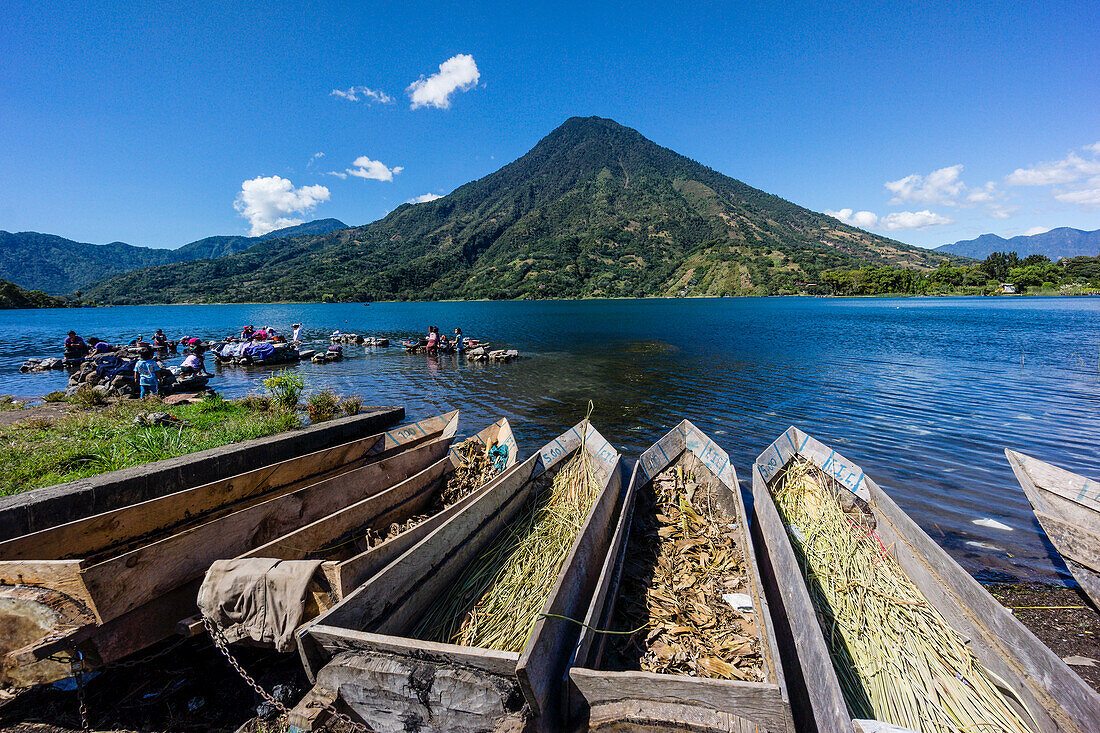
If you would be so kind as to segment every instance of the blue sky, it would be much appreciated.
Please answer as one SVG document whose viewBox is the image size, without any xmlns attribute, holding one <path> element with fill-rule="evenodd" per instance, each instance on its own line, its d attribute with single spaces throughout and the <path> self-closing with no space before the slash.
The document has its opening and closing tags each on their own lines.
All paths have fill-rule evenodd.
<svg viewBox="0 0 1100 733">
<path fill-rule="evenodd" d="M 541 8 L 515 3 L 202 3 L 33 3 L 8 1 L 0 37 L 0 230 L 50 232 L 82 241 L 175 246 L 212 234 L 255 233 L 287 221 L 328 217 L 364 225 L 416 196 L 444 194 L 517 158 L 570 115 L 611 116 L 659 143 L 759 188 L 910 243 L 929 247 L 991 231 L 1008 236 L 1048 226 L 1100 229 L 1100 13 L 1095 2 L 854 4 L 764 3 L 560 3 Z"/>
</svg>

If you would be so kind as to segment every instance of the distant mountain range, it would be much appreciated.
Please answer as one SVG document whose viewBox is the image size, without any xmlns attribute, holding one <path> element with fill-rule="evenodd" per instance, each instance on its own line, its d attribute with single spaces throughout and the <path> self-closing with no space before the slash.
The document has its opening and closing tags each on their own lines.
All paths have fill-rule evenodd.
<svg viewBox="0 0 1100 733">
<path fill-rule="evenodd" d="M 131 303 L 401 299 L 488 299 L 692 295 L 739 295 L 799 292 L 828 268 L 856 268 L 867 264 L 935 268 L 944 255 L 868 233 L 754 188 L 678 154 L 607 118 L 570 118 L 518 160 L 437 200 L 401 206 L 376 223 L 314 236 L 263 242 L 220 259 L 173 263 L 97 282 L 86 294 L 99 303 Z"/>
<path fill-rule="evenodd" d="M 1008 239 L 992 234 L 984 234 L 975 239 L 956 242 L 938 247 L 936 251 L 949 253 L 982 260 L 994 252 L 1016 252 L 1021 258 L 1035 254 L 1043 255 L 1054 261 L 1065 257 L 1088 256 L 1094 257 L 1100 255 L 1100 230 L 1086 231 L 1061 226 L 1041 234 L 1016 236 Z"/>
<path fill-rule="evenodd" d="M 77 242 L 57 236 L 32 232 L 11 233 L 0 230 L 0 280 L 9 281 L 29 290 L 40 290 L 53 295 L 68 294 L 85 288 L 92 283 L 120 273 L 164 264 L 222 257 L 242 252 L 259 243 L 273 240 L 325 234 L 348 226 L 337 219 L 322 219 L 274 231 L 258 237 L 230 236 L 213 236 L 192 242 L 175 249 L 156 249 L 117 242 L 101 245 Z"/>
</svg>

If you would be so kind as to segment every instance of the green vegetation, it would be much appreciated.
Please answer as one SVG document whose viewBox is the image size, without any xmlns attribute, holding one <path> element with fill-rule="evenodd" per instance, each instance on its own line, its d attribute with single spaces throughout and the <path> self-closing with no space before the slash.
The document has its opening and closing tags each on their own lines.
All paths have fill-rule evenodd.
<svg viewBox="0 0 1100 733">
<path fill-rule="evenodd" d="M 294 409 L 297 405 L 305 386 L 304 378 L 296 372 L 284 368 L 262 382 L 265 388 L 271 395 L 271 399 L 279 406 L 286 410 Z"/>
<path fill-rule="evenodd" d="M 357 415 L 361 412 L 363 404 L 362 398 L 356 395 L 342 397 L 339 403 L 339 409 L 344 415 L 349 416 Z"/>
<path fill-rule="evenodd" d="M 806 292 L 835 295 L 873 295 L 900 294 L 904 295 L 989 294 L 1000 292 L 1002 283 L 1014 284 L 1020 293 L 1051 294 L 1065 293 L 1079 294 L 1100 291 L 1100 257 L 1074 257 L 1053 263 L 1042 255 L 1031 255 L 1022 259 L 1014 253 L 992 253 L 984 262 L 973 265 L 952 266 L 945 261 L 937 269 L 927 272 L 895 267 L 866 267 L 849 270 L 834 270 L 823 272 L 819 283 L 807 286 Z"/>
<path fill-rule="evenodd" d="M 253 409 L 243 403 L 213 398 L 195 404 L 164 406 L 157 401 L 123 400 L 101 409 L 72 411 L 60 417 L 34 417 L 0 428 L 0 494 L 11 494 L 30 489 L 74 480 L 110 471 L 277 433 L 299 427 L 301 419 L 292 411 Z M 187 424 L 180 427 L 148 427 L 135 424 L 134 417 L 153 411 L 165 411 Z"/>
<path fill-rule="evenodd" d="M 65 299 L 51 296 L 42 291 L 34 290 L 28 291 L 10 282 L 0 280 L 0 309 L 27 309 L 68 307 L 69 303 Z"/>
<path fill-rule="evenodd" d="M 58 236 L 33 232 L 12 233 L 0 231 L 0 278 L 57 295 L 71 293 L 104 278 L 141 268 L 146 268 L 169 263 L 221 257 L 243 251 L 260 242 L 276 239 L 323 234 L 347 226 L 335 219 L 323 219 L 275 231 L 259 237 L 227 236 L 210 237 L 190 243 L 176 249 L 154 249 L 117 242 L 103 245 L 76 242 Z"/>
<path fill-rule="evenodd" d="M 339 408 L 339 398 L 331 390 L 325 389 L 311 395 L 307 403 L 307 412 L 312 423 L 316 423 L 330 420 L 334 418 Z"/>
<path fill-rule="evenodd" d="M 557 298 L 680 295 L 747 295 L 797 293 L 827 270 L 857 268 L 869 265 L 934 269 L 944 256 L 853 228 L 732 179 L 650 141 L 637 132 L 604 118 L 572 118 L 548 135 L 522 158 L 435 201 L 401 206 L 377 223 L 316 236 L 265 242 L 225 258 L 173 264 L 118 276 L 95 285 L 90 294 L 99 303 L 326 301 Z"/>
</svg>

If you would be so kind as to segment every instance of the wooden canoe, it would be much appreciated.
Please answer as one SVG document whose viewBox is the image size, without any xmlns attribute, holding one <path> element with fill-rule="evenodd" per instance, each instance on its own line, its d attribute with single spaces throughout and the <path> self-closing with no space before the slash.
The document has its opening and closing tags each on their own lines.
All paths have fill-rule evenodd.
<svg viewBox="0 0 1100 733">
<path fill-rule="evenodd" d="M 1032 505 L 1036 516 L 1051 542 L 1062 556 L 1074 577 L 1096 607 L 1100 609 L 1100 483 L 1006 448 L 1005 454 L 1020 484 Z"/>
<path fill-rule="evenodd" d="M 471 441 L 486 449 L 500 445 L 506 450 L 501 473 L 516 463 L 517 446 L 509 422 L 502 418 L 459 445 L 452 445 L 446 455 L 407 479 L 346 506 L 313 522 L 278 537 L 241 555 L 236 559 L 257 558 L 297 560 L 329 556 L 351 555 L 341 560 L 330 559 L 323 562 L 324 583 L 318 583 L 319 601 L 307 607 L 315 615 L 337 603 L 376 572 L 398 557 L 475 499 L 479 491 L 474 492 L 396 536 L 361 552 L 348 553 L 345 548 L 364 544 L 369 531 L 382 532 L 393 523 L 402 523 L 432 506 L 457 468 L 466 463 L 461 446 Z M 197 615 L 183 621 L 178 629 L 181 634 L 192 635 L 204 632 L 202 617 Z M 227 634 L 228 641 L 240 640 Z"/>
<path fill-rule="evenodd" d="M 588 610 L 569 677 L 576 691 L 570 702 L 570 718 L 592 730 L 685 730 L 700 731 L 759 730 L 774 733 L 793 730 L 793 723 L 771 617 L 755 563 L 755 552 L 736 472 L 727 454 L 687 419 L 643 453 L 635 465 L 606 559 Z M 605 662 L 604 648 L 609 638 L 594 629 L 611 629 L 624 563 L 631 554 L 641 551 L 631 533 L 638 494 L 659 474 L 671 466 L 690 467 L 701 487 L 705 487 L 727 516 L 735 519 L 728 529 L 745 557 L 747 581 L 744 591 L 751 597 L 765 675 L 764 682 L 748 682 L 636 671 L 612 671 Z"/>
<path fill-rule="evenodd" d="M 1100 730 L 1100 696 L 994 598 L 923 531 L 859 466 L 848 459 L 792 426 L 759 456 L 753 467 L 754 532 L 758 532 L 757 550 L 764 584 L 774 619 L 798 731 L 868 731 L 881 724 L 853 722 L 792 546 L 768 487 L 794 457 L 801 455 L 834 478 L 839 485 L 864 500 L 874 516 L 879 537 L 930 604 L 964 637 L 983 666 L 1000 680 L 1027 708 L 1020 713 L 1041 733 L 1069 731 L 1087 733 Z"/>
<path fill-rule="evenodd" d="M 594 428 L 582 422 L 491 482 L 469 504 L 311 624 L 298 632 L 299 647 L 314 689 L 291 714 L 291 724 L 310 729 L 322 723 L 313 702 L 340 698 L 340 705 L 378 731 L 401 730 L 412 720 L 421 732 L 491 730 L 507 721 L 521 723 L 521 709 L 526 710 L 534 729 L 559 730 L 561 684 L 580 632 L 577 624 L 556 617 L 578 618 L 587 609 L 609 541 L 621 488 L 621 457 Z M 566 559 L 522 653 L 412 639 L 411 632 L 436 599 L 518 514 L 537 491 L 536 478 L 561 468 L 579 449 L 587 452 L 594 465 L 600 491 Z"/>
<path fill-rule="evenodd" d="M 68 677 L 67 665 L 48 659 L 62 652 L 79 649 L 93 666 L 127 656 L 174 634 L 176 622 L 192 612 L 199 580 L 213 559 L 231 558 L 411 476 L 446 455 L 457 428 L 457 411 L 336 447 L 0 543 L 0 627 L 15 629 L 0 636 L 0 682 L 21 688 Z"/>
</svg>

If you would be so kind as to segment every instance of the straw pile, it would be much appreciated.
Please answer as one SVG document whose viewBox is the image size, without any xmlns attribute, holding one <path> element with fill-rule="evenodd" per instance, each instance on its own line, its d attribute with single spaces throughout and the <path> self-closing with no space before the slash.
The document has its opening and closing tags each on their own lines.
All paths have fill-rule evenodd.
<svg viewBox="0 0 1100 733">
<path fill-rule="evenodd" d="M 415 515 L 402 522 L 391 523 L 383 532 L 368 528 L 366 539 L 368 546 L 373 548 L 413 528 L 479 489 L 498 474 L 489 454 L 491 446 L 484 445 L 474 438 L 469 438 L 455 448 L 463 460 L 449 477 L 437 498 L 425 513 Z"/>
<path fill-rule="evenodd" d="M 834 481 L 806 459 L 797 458 L 771 490 L 791 535 L 849 707 L 854 717 L 876 719 L 924 733 L 968 731 L 1024 733 L 1031 730 L 1019 717 L 993 679 L 968 649 L 965 639 L 955 632 L 926 600 L 883 545 L 876 532 L 843 512 L 832 490 Z"/>
<path fill-rule="evenodd" d="M 522 652 L 568 554 L 599 492 L 599 487 L 587 453 L 583 448 L 551 479 L 545 475 L 536 480 L 531 500 L 519 513 L 513 522 L 492 541 L 452 584 L 448 593 L 424 615 L 413 635 L 426 640 L 509 651 Z"/>
<path fill-rule="evenodd" d="M 757 681 L 764 680 L 759 638 L 752 613 L 737 612 L 722 595 L 747 591 L 745 560 L 737 540 L 736 521 L 711 501 L 711 488 L 696 481 L 690 467 L 681 466 L 663 471 L 636 499 L 621 587 L 611 628 L 622 630 L 641 629 L 631 636 L 611 636 L 608 661 L 610 667 L 709 678 Z"/>
</svg>

